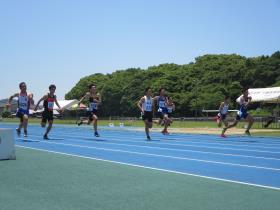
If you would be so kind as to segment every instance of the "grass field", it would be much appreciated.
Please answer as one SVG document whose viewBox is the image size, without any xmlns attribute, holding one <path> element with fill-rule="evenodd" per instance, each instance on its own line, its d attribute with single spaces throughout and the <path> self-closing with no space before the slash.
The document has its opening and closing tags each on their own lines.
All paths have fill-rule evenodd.
<svg viewBox="0 0 280 210">
<path fill-rule="evenodd" d="M 212 121 L 174 121 L 172 125 L 172 127 L 176 128 L 180 128 L 191 127 L 196 128 L 203 127 L 216 128 L 217 126 L 214 120 Z M 143 127 L 143 121 L 141 120 L 126 121 L 101 119 L 98 122 L 99 125 L 104 126 L 108 125 L 108 123 L 113 123 L 117 125 L 122 122 L 127 126 L 138 127 Z M 56 119 L 55 122 L 57 124 L 76 124 L 76 120 L 68 119 Z M 18 118 L 6 118 L 1 121 L 3 122 L 18 122 Z M 36 118 L 30 118 L 28 123 L 40 123 L 42 119 Z M 261 128 L 261 123 L 259 122 L 255 122 L 253 128 Z M 243 127 L 247 123 L 245 122 L 240 122 L 237 127 Z"/>
</svg>

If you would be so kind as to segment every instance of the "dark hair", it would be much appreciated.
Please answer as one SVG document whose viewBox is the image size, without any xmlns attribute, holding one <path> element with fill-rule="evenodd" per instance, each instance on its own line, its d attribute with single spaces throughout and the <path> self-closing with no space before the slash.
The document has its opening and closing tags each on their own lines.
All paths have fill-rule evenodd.
<svg viewBox="0 0 280 210">
<path fill-rule="evenodd" d="M 95 84 L 91 84 L 88 86 L 89 90 L 94 86 L 97 86 Z"/>
<path fill-rule="evenodd" d="M 57 87 L 53 84 L 52 83 L 49 87 L 49 91 L 50 90 L 53 88 L 57 89 L 55 88 Z"/>
<path fill-rule="evenodd" d="M 242 93 L 246 92 L 246 91 L 250 89 L 248 87 L 244 87 L 242 90 Z"/>
<path fill-rule="evenodd" d="M 159 89 L 159 95 L 161 91 L 166 89 L 162 87 Z"/>
<path fill-rule="evenodd" d="M 230 96 L 229 95 L 225 95 L 224 98 L 226 100 L 230 98 Z"/>
<path fill-rule="evenodd" d="M 25 82 L 21 82 L 19 85 L 19 87 L 20 89 L 22 85 L 25 85 L 26 87 L 26 83 Z"/>
<path fill-rule="evenodd" d="M 151 87 L 146 87 L 145 91 L 145 95 L 150 88 L 151 90 Z"/>
</svg>

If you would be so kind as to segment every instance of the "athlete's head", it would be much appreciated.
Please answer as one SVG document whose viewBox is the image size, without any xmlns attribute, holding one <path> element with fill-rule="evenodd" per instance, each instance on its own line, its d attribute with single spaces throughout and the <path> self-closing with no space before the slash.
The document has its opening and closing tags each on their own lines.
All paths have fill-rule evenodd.
<svg viewBox="0 0 280 210">
<path fill-rule="evenodd" d="M 151 87 L 147 87 L 145 90 L 145 95 L 150 96 L 152 95 L 152 91 Z"/>
<path fill-rule="evenodd" d="M 91 84 L 90 86 L 89 84 L 89 90 L 91 93 L 95 93 L 96 92 L 96 88 L 95 84 Z"/>
<path fill-rule="evenodd" d="M 224 101 L 229 104 L 230 102 L 230 97 L 227 95 L 224 96 Z"/>
<path fill-rule="evenodd" d="M 20 90 L 22 91 L 26 91 L 27 89 L 26 83 L 25 82 L 21 82 L 19 85 Z"/>
<path fill-rule="evenodd" d="M 170 104 L 174 103 L 173 102 L 173 101 L 172 97 L 168 96 L 167 97 L 167 102 Z"/>
<path fill-rule="evenodd" d="M 56 88 L 57 87 L 53 84 L 52 83 L 49 87 L 50 94 L 51 92 L 53 94 L 55 92 Z"/>
<path fill-rule="evenodd" d="M 249 90 L 250 89 L 246 87 L 245 89 L 244 87 L 242 91 L 243 95 L 243 96 L 247 97 L 249 93 L 248 89 Z"/>
<path fill-rule="evenodd" d="M 165 94 L 165 89 L 161 87 L 159 90 L 159 95 L 164 96 Z"/>
</svg>

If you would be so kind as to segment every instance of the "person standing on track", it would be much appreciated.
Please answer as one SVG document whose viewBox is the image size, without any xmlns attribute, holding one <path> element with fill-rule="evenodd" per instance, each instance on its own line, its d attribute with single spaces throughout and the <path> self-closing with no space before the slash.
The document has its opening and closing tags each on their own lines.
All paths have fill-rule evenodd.
<svg viewBox="0 0 280 210">
<path fill-rule="evenodd" d="M 78 104 L 79 106 L 81 102 L 86 99 L 89 100 L 89 111 L 87 112 L 88 118 L 88 124 L 90 124 L 93 120 L 94 132 L 95 138 L 100 136 L 97 130 L 97 119 L 98 121 L 97 113 L 98 107 L 101 103 L 101 96 L 97 91 L 96 87 L 94 84 L 90 84 L 92 85 L 89 85 L 89 92 L 85 93 L 87 94 L 81 98 Z M 80 127 L 81 123 L 82 125 L 83 123 L 82 119 L 78 124 Z"/>
<path fill-rule="evenodd" d="M 16 115 L 20 120 L 20 122 L 18 128 L 16 129 L 18 136 L 20 136 L 22 127 L 23 127 L 24 131 L 24 137 L 27 137 L 27 129 L 28 125 L 29 113 L 30 105 L 32 105 L 34 104 L 33 95 L 32 93 L 28 94 L 27 91 L 27 86 L 25 82 L 21 82 L 19 85 L 20 91 L 20 93 L 16 93 L 13 95 L 9 97 L 8 102 L 6 106 L 9 108 L 11 107 L 11 103 L 13 98 L 16 97 L 18 98 L 18 106 L 17 110 Z"/>
<path fill-rule="evenodd" d="M 43 128 L 46 127 L 47 120 L 48 122 L 48 126 L 45 133 L 43 137 L 45 140 L 49 140 L 48 135 L 48 134 L 52 128 L 54 117 L 53 118 L 54 103 L 56 104 L 59 109 L 59 111 L 63 112 L 63 108 L 62 110 L 61 108 L 57 100 L 57 99 L 56 95 L 54 95 L 56 88 L 56 86 L 52 84 L 52 85 L 49 86 L 49 93 L 48 93 L 41 98 L 38 102 L 34 110 L 35 111 L 37 111 L 39 105 L 43 100 L 43 104 L 44 110 L 42 113 L 42 118 L 41 125 Z"/>
<path fill-rule="evenodd" d="M 145 93 L 144 95 L 139 101 L 137 104 L 138 107 L 141 112 L 142 118 L 145 124 L 145 130 L 147 138 L 147 140 L 151 140 L 150 133 L 150 129 L 152 128 L 153 120 L 153 104 L 152 91 L 150 87 L 148 87 L 145 89 Z"/>
</svg>

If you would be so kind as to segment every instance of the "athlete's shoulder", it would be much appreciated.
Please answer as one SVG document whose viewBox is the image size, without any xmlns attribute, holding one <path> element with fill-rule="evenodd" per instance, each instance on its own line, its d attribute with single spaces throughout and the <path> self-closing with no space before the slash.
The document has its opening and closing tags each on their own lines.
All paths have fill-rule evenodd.
<svg viewBox="0 0 280 210">
<path fill-rule="evenodd" d="M 32 99 L 34 95 L 32 94 L 34 93 L 28 93 L 27 96 L 28 98 Z"/>
<path fill-rule="evenodd" d="M 42 97 L 44 100 L 48 98 L 49 97 L 49 93 L 45 93 L 47 94 L 43 95 L 43 97 Z"/>
</svg>

